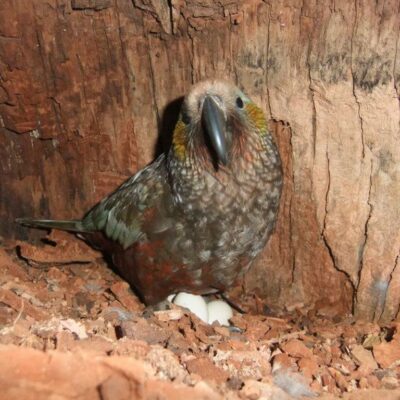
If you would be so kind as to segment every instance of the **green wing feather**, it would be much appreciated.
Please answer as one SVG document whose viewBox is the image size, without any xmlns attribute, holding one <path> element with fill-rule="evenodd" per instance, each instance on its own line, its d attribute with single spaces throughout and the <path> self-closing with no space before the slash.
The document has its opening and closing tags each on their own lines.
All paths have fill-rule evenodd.
<svg viewBox="0 0 400 400">
<path fill-rule="evenodd" d="M 162 207 L 163 199 L 166 194 L 166 181 L 165 173 L 164 156 L 160 156 L 157 160 L 128 180 L 109 196 L 103 200 L 86 215 L 82 222 L 85 229 L 93 231 L 103 231 L 107 238 L 120 243 L 125 249 L 135 242 L 145 237 L 151 228 L 152 222 L 145 219 L 150 209 L 155 208 L 155 214 L 162 214 Z M 157 217 L 163 220 L 163 215 L 157 215 Z"/>
</svg>

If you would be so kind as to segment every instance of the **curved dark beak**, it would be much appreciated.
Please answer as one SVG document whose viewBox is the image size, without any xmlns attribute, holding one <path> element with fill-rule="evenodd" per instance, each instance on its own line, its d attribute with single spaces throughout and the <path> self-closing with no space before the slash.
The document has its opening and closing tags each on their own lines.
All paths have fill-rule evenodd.
<svg viewBox="0 0 400 400">
<path fill-rule="evenodd" d="M 207 95 L 204 99 L 202 113 L 202 122 L 211 142 L 211 144 L 216 153 L 218 159 L 222 164 L 227 165 L 228 161 L 229 152 L 226 135 L 226 121 L 224 113 L 219 102 L 212 95 Z"/>
</svg>

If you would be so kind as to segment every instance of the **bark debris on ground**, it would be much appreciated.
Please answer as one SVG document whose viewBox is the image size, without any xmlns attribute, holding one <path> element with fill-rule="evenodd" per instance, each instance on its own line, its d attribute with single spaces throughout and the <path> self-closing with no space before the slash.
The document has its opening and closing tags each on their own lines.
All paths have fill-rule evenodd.
<svg viewBox="0 0 400 400">
<path fill-rule="evenodd" d="M 166 311 L 148 312 L 129 288 L 107 265 L 100 255 L 73 236 L 62 233 L 53 233 L 42 247 L 22 242 L 4 243 L 0 250 L 0 387 L 5 399 L 38 399 L 53 396 L 58 399 L 126 399 L 130 398 L 197 399 L 286 399 L 318 396 L 324 400 L 342 396 L 346 399 L 400 399 L 400 323 L 394 323 L 383 326 L 373 323 L 356 322 L 349 316 L 333 319 L 326 313 L 295 310 L 290 315 L 274 316 L 254 313 L 255 307 L 262 309 L 260 299 L 242 296 L 241 303 L 249 313 L 243 315 L 236 312 L 231 321 L 236 329 L 206 325 L 189 312 L 173 305 Z"/>
</svg>

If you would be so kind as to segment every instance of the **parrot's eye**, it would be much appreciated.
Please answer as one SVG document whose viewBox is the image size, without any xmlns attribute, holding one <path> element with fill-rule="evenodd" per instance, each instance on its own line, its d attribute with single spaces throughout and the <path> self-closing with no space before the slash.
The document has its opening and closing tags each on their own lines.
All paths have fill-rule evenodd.
<svg viewBox="0 0 400 400">
<path fill-rule="evenodd" d="M 241 97 L 237 97 L 236 100 L 236 104 L 238 108 L 242 109 L 244 106 L 243 99 L 242 101 Z"/>
<path fill-rule="evenodd" d="M 188 112 L 182 111 L 181 116 L 182 121 L 185 125 L 189 125 L 190 124 L 191 120 L 188 114 L 186 113 Z"/>
</svg>

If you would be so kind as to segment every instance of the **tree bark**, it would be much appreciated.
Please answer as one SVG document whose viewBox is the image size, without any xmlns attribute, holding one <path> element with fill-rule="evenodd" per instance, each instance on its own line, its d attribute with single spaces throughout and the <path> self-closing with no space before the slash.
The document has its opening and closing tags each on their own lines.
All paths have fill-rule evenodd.
<svg viewBox="0 0 400 400">
<path fill-rule="evenodd" d="M 0 4 L 0 202 L 1 234 L 5 237 L 26 238 L 26 232 L 12 222 L 17 216 L 40 216 L 56 218 L 77 218 L 129 176 L 152 160 L 168 140 L 181 98 L 194 82 L 211 77 L 230 78 L 267 111 L 280 149 L 285 171 L 285 187 L 276 231 L 266 249 L 246 278 L 246 288 L 256 292 L 275 309 L 302 307 L 315 308 L 330 315 L 353 311 L 359 318 L 384 321 L 400 319 L 400 273 L 399 260 L 400 238 L 400 127 L 399 87 L 400 79 L 399 40 L 400 12 L 398 0 L 274 1 L 194 0 L 3 0 Z"/>
</svg>

